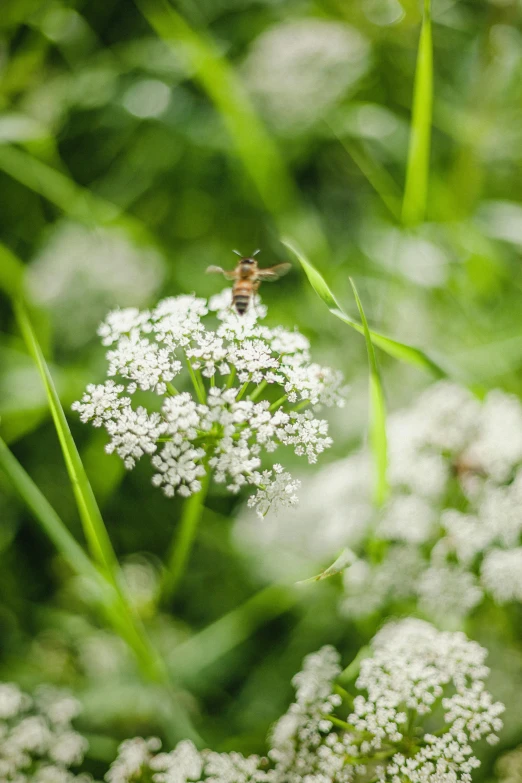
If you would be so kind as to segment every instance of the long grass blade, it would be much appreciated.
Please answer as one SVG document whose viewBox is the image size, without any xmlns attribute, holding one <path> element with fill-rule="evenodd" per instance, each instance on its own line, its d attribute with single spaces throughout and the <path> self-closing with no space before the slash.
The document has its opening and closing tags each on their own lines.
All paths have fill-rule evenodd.
<svg viewBox="0 0 522 783">
<path fill-rule="evenodd" d="M 20 298 L 14 301 L 15 314 L 23 337 L 37 367 L 44 385 L 50 409 L 60 443 L 88 545 L 94 559 L 115 582 L 117 581 L 118 564 L 108 534 L 78 451 L 72 435 L 55 386 L 25 307 Z"/>
<path fill-rule="evenodd" d="M 68 174 L 52 167 L 25 151 L 10 145 L 0 145 L 0 170 L 55 205 L 67 215 L 73 219 L 90 226 L 113 224 L 122 226 L 139 240 L 155 244 L 154 240 L 144 223 L 134 216 L 124 213 L 121 208 L 77 184 Z"/>
<path fill-rule="evenodd" d="M 25 270 L 23 264 L 14 253 L 11 252 L 8 247 L 0 242 L 0 288 L 13 297 L 21 295 Z"/>
<path fill-rule="evenodd" d="M 247 639 L 263 624 L 285 613 L 299 601 L 302 593 L 292 585 L 283 585 L 273 584 L 266 587 L 186 641 L 175 648 L 170 657 L 182 679 L 187 682 L 198 676 L 200 672 Z"/>
<path fill-rule="evenodd" d="M 341 144 L 353 160 L 359 169 L 376 192 L 395 220 L 400 221 L 401 217 L 401 193 L 393 178 L 383 166 L 369 156 L 362 145 L 354 141 L 337 136 Z"/>
<path fill-rule="evenodd" d="M 363 307 L 354 282 L 350 277 L 351 284 L 363 326 L 368 355 L 369 365 L 370 419 L 370 441 L 375 463 L 376 472 L 375 493 L 374 497 L 376 506 L 380 506 L 384 503 L 387 493 L 387 462 L 386 408 L 383 388 L 372 339 Z"/>
<path fill-rule="evenodd" d="M 411 130 L 402 214 L 403 224 L 410 225 L 421 222 L 425 218 L 428 187 L 433 97 L 433 54 L 431 20 L 431 0 L 424 0 L 424 11 L 419 43 L 414 88 Z"/>
<path fill-rule="evenodd" d="M 301 265 L 310 283 L 318 295 L 325 303 L 332 314 L 364 336 L 364 326 L 346 313 L 320 273 L 295 245 L 296 244 L 285 238 L 281 243 L 292 252 Z M 446 371 L 420 349 L 395 340 L 372 330 L 369 331 L 373 344 L 395 358 L 428 371 L 436 377 L 441 378 L 447 375 Z"/>
<path fill-rule="evenodd" d="M 293 186 L 279 152 L 258 118 L 244 87 L 211 38 L 205 32 L 193 29 L 178 12 L 165 0 L 137 0 L 137 6 L 160 38 L 181 50 L 190 69 L 214 103 L 233 141 L 237 154 L 247 169 L 265 203 L 271 211 L 278 212 L 286 207 L 293 196 Z"/>
</svg>

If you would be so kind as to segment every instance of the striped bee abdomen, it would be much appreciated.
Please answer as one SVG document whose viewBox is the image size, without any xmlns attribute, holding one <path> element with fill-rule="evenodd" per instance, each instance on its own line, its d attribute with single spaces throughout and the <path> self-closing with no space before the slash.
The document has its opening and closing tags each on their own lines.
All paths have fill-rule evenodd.
<svg viewBox="0 0 522 783">
<path fill-rule="evenodd" d="M 238 313 L 238 314 L 243 315 L 247 310 L 253 290 L 252 282 L 248 280 L 238 280 L 233 288 L 232 295 L 232 299 L 233 305 Z"/>
</svg>

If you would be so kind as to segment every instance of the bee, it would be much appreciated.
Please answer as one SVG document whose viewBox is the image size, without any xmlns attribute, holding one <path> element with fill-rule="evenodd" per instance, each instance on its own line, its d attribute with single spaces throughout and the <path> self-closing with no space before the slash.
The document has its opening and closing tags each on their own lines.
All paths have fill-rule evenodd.
<svg viewBox="0 0 522 783">
<path fill-rule="evenodd" d="M 243 256 L 239 251 L 233 250 L 240 258 L 235 270 L 225 270 L 217 266 L 209 266 L 206 271 L 210 273 L 222 273 L 227 280 L 234 280 L 232 291 L 232 304 L 239 316 L 245 313 L 263 281 L 275 281 L 288 272 L 291 268 L 291 263 L 283 263 L 267 268 L 260 268 L 255 257 L 261 250 L 257 250 L 249 257 Z"/>
</svg>

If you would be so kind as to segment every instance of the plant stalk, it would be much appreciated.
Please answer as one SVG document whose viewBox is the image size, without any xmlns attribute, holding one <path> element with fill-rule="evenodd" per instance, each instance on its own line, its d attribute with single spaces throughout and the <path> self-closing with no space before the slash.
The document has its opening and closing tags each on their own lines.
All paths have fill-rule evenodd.
<svg viewBox="0 0 522 783">
<path fill-rule="evenodd" d="M 169 604 L 172 600 L 183 576 L 195 538 L 198 525 L 203 513 L 210 480 L 208 468 L 201 482 L 201 489 L 189 497 L 185 502 L 180 522 L 176 529 L 169 551 L 161 587 L 161 598 L 164 604 Z"/>
</svg>

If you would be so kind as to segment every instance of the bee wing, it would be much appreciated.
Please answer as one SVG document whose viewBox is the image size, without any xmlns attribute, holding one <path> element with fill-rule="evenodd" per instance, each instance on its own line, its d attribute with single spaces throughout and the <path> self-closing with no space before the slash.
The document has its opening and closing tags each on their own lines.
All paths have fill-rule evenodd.
<svg viewBox="0 0 522 783">
<path fill-rule="evenodd" d="M 220 267 L 216 266 L 209 266 L 206 271 L 206 273 L 218 273 L 223 274 L 226 279 L 231 280 L 235 279 L 236 275 L 235 270 L 229 271 L 231 270 L 225 270 Z"/>
<path fill-rule="evenodd" d="M 257 270 L 256 275 L 257 279 L 261 281 L 275 281 L 289 272 L 292 266 L 290 263 L 282 263 L 269 268 L 262 268 Z"/>
</svg>

